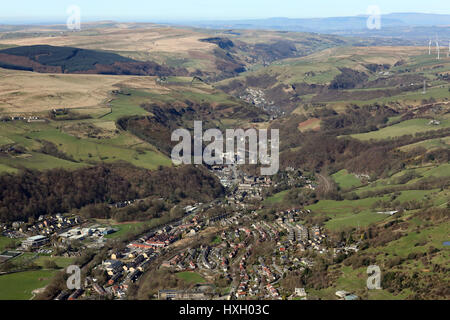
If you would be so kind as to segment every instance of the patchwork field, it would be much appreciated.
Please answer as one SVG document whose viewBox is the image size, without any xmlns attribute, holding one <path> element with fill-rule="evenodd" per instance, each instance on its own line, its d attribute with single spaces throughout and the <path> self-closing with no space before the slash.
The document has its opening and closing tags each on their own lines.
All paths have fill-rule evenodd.
<svg viewBox="0 0 450 320">
<path fill-rule="evenodd" d="M 359 200 L 345 200 L 341 201 L 327 200 L 321 200 L 316 204 L 305 207 L 317 214 L 323 214 L 331 219 L 325 223 L 325 227 L 331 230 L 335 230 L 344 229 L 350 227 L 363 227 L 382 220 L 386 219 L 387 215 L 375 213 L 379 210 L 371 209 L 374 203 L 379 200 L 388 200 L 388 196 L 377 198 L 367 198 Z"/>
<path fill-rule="evenodd" d="M 389 148 L 388 141 L 371 142 L 450 127 L 450 118 L 448 112 L 450 59 L 444 57 L 439 61 L 423 47 L 394 46 L 400 40 L 345 38 L 331 35 L 257 30 L 220 30 L 171 27 L 161 25 L 106 22 L 84 25 L 81 32 L 68 32 L 57 26 L 20 28 L 0 33 L 0 48 L 43 44 L 106 51 L 91 53 L 88 59 L 75 48 L 71 54 L 59 56 L 65 49 L 58 48 L 47 54 L 19 55 L 2 61 L 4 67 L 44 72 L 73 71 L 91 72 L 76 67 L 94 66 L 102 75 L 38 73 L 0 69 L 0 173 L 16 173 L 24 169 L 45 170 L 55 168 L 73 169 L 122 161 L 151 170 L 172 164 L 167 151 L 171 149 L 170 135 L 176 127 L 191 128 L 194 120 L 203 119 L 205 127 L 266 128 L 279 125 L 292 153 L 281 150 L 289 165 L 318 177 L 316 191 L 297 188 L 297 179 L 291 176 L 285 182 L 282 174 L 274 180 L 274 188 L 290 186 L 295 192 L 288 190 L 274 194 L 262 202 L 242 200 L 234 204 L 249 204 L 249 212 L 261 208 L 263 219 L 272 219 L 274 213 L 288 206 L 312 210 L 307 216 L 303 209 L 299 223 L 309 226 L 320 225 L 326 235 L 323 246 L 329 248 L 358 243 L 359 251 L 346 257 L 310 253 L 317 248 L 299 254 L 298 246 L 286 246 L 286 257 L 290 260 L 294 256 L 312 258 L 317 267 L 299 270 L 294 264 L 276 286 L 284 297 L 283 280 L 296 272 L 310 296 L 336 300 L 335 290 L 348 290 L 365 299 L 405 299 L 427 288 L 402 289 L 395 294 L 387 290 L 366 292 L 366 266 L 375 263 L 390 271 L 400 271 L 419 277 L 440 274 L 421 283 L 441 285 L 447 279 L 444 266 L 450 259 L 449 252 L 442 242 L 448 241 L 449 229 L 445 209 L 449 208 L 450 191 L 444 180 L 450 176 L 450 164 L 445 162 L 445 149 L 438 156 L 422 151 L 412 159 Z M 132 184 L 117 180 L 117 188 L 99 188 L 81 193 L 87 200 L 76 206 L 114 202 L 130 197 L 143 197 L 150 203 L 111 211 L 107 219 L 94 219 L 107 216 L 95 207 L 80 209 L 79 214 L 93 223 L 116 228 L 117 232 L 104 237 L 114 243 L 134 241 L 150 229 L 167 223 L 183 213 L 170 208 L 199 202 L 202 195 L 208 195 L 205 204 L 213 203 L 210 210 L 198 213 L 201 220 L 222 211 L 238 210 L 233 206 L 216 208 L 213 199 L 223 204 L 224 190 L 208 196 L 214 185 L 206 175 L 191 180 L 203 190 L 190 196 L 161 169 L 162 185 L 154 184 L 133 184 L 143 171 L 123 165 L 115 169 Z M 59 270 L 71 264 L 74 259 L 28 252 L 11 259 L 12 267 L 36 267 L 41 269 L 0 276 L 0 299 L 31 299 L 33 290 L 45 287 Z M 196 245 L 220 245 L 222 227 L 207 227 L 196 237 L 184 237 L 163 254 L 174 254 Z M 215 270 L 196 272 L 172 272 L 184 286 L 224 280 Z M 124 65 L 115 65 L 124 76 L 115 76 L 101 68 L 101 60 L 112 54 L 116 62 L 130 62 L 125 57 L 139 60 L 137 69 L 121 69 Z M 403 152 L 422 146 L 428 151 L 450 147 L 449 137 L 433 139 L 400 147 Z M 3 212 L 12 213 L 11 206 L 25 200 L 18 189 L 10 197 L 7 189 Z M 32 69 L 27 65 L 10 65 L 27 56 L 31 65 L 39 59 L 48 62 L 46 69 Z M 40 193 L 28 201 L 43 202 L 41 211 L 52 209 L 51 197 L 39 197 Z M 13 219 L 34 213 L 34 206 L 28 206 L 10 215 Z M 46 120 L 38 122 L 11 119 L 12 116 L 38 116 Z M 0 252 L 12 241 L 0 236 Z M 113 189 L 104 198 L 96 197 L 104 189 Z M 154 203 L 153 198 L 163 196 L 164 206 Z M 127 74 L 155 74 L 159 77 L 131 76 Z M 157 63 L 158 73 L 144 61 Z M 26 52 L 29 48 L 16 48 L 8 51 Z M 349 157 L 361 151 L 368 157 Z M 343 140 L 350 136 L 363 142 Z M 183 174 L 181 184 L 190 183 Z M 246 227 L 253 223 L 244 221 L 240 225 Z M 431 119 L 439 120 L 440 124 L 430 124 Z M 388 150 L 385 158 L 378 150 Z M 259 246 L 256 238 L 248 243 Z M 51 182 L 37 180 L 36 185 Z M 288 236 L 283 232 L 280 243 Z M 139 291 L 139 296 L 152 297 Z M 363 172 L 371 176 L 356 175 Z M 248 271 L 253 272 L 249 261 Z"/>
<path fill-rule="evenodd" d="M 20 81 L 22 88 L 15 88 L 20 91 L 19 97 L 33 100 L 26 109 L 16 108 L 15 102 L 5 107 L 8 112 L 20 111 L 19 115 L 26 115 L 26 110 L 34 110 L 31 114 L 38 115 L 45 110 L 66 107 L 61 101 L 70 104 L 71 99 L 76 99 L 78 103 L 71 105 L 73 114 L 81 120 L 71 120 L 57 117 L 56 121 L 38 122 L 28 123 L 24 121 L 2 122 L 0 126 L 0 145 L 11 145 L 23 147 L 26 152 L 14 155 L 8 154 L 0 154 L 0 171 L 15 173 L 18 168 L 24 167 L 42 170 L 61 167 L 68 168 L 78 168 L 98 162 L 112 162 L 123 160 L 144 168 L 153 169 L 160 165 L 171 165 L 171 161 L 149 144 L 129 133 L 118 129 L 115 122 L 121 117 L 151 115 L 141 107 L 141 103 L 149 102 L 172 103 L 188 99 L 200 102 L 237 104 L 229 96 L 201 83 L 191 83 L 193 78 L 173 78 L 167 80 L 167 85 L 157 85 L 154 78 L 149 77 L 105 76 L 101 79 L 96 76 L 72 75 L 51 75 L 20 72 L 16 73 L 9 71 L 1 70 L 11 82 L 16 77 L 31 78 L 28 83 Z M 92 108 L 80 105 L 77 96 L 81 94 L 77 88 L 85 90 L 87 96 L 96 97 L 96 106 Z M 46 86 L 55 104 L 48 104 L 33 95 L 38 92 L 43 82 Z M 56 93 L 63 89 L 60 83 L 67 84 L 67 90 L 72 90 L 67 101 Z M 45 143 L 52 143 L 55 147 L 51 152 L 42 150 Z M 107 96 L 109 108 L 102 104 Z M 69 84 L 73 82 L 80 86 L 73 88 Z M 118 91 L 111 93 L 113 89 Z"/>
<path fill-rule="evenodd" d="M 147 81 L 154 84 L 154 78 L 144 77 L 137 79 L 139 77 L 123 76 L 89 75 L 49 74 L 42 74 L 30 72 L 7 70 L 0 67 L 0 109 L 2 113 L 24 115 L 48 111 L 63 108 L 70 109 L 77 108 L 94 109 L 106 106 L 112 90 L 116 90 L 124 83 Z"/>
<path fill-rule="evenodd" d="M 415 168 L 408 168 L 387 178 L 377 180 L 365 186 L 360 187 L 354 190 L 358 195 L 368 191 L 373 191 L 382 190 L 388 187 L 398 187 L 403 185 L 398 183 L 398 178 L 406 174 L 411 174 L 415 176 L 415 178 L 413 178 L 406 183 L 406 187 L 407 186 L 419 181 L 424 178 L 433 177 L 437 178 L 450 176 L 450 164 L 446 163 L 437 166 L 431 165 L 422 166 Z"/>
<path fill-rule="evenodd" d="M 262 74 L 273 75 L 277 75 L 278 80 L 285 84 L 289 84 L 301 82 L 312 84 L 328 84 L 339 72 L 339 68 L 346 67 L 361 71 L 366 71 L 364 64 L 388 64 L 393 65 L 399 61 L 399 57 L 413 57 L 419 55 L 425 51 L 425 48 L 419 47 L 345 47 L 331 48 L 320 51 L 304 57 L 280 60 L 268 67 L 248 74 L 255 75 Z M 242 77 L 248 75 L 243 73 Z"/>
<path fill-rule="evenodd" d="M 105 121 L 86 120 L 80 121 L 41 123 L 10 122 L 0 124 L 0 135 L 5 136 L 15 144 L 23 147 L 27 150 L 24 154 L 15 155 L 1 154 L 0 161 L 4 171 L 14 171 L 18 168 L 23 167 L 42 170 L 61 167 L 71 169 L 79 168 L 97 162 L 112 162 L 120 160 L 126 161 L 145 168 L 153 169 L 160 165 L 171 165 L 170 161 L 150 145 L 126 132 L 116 130 L 115 125 Z M 101 138 L 86 135 L 93 134 L 88 130 L 94 130 L 94 132 L 109 132 L 111 137 Z M 43 141 L 52 143 L 59 152 L 42 150 Z M 87 131 L 78 130 L 75 135 L 72 131 L 74 126 Z M 108 131 L 108 126 L 115 130 Z M 82 126 L 89 123 L 88 127 Z"/>
<path fill-rule="evenodd" d="M 440 273 L 433 271 L 429 264 L 425 265 L 423 259 L 410 258 L 418 254 L 428 254 L 433 247 L 436 252 L 431 261 L 432 263 L 443 264 L 450 258 L 450 251 L 443 246 L 443 242 L 448 240 L 448 227 L 445 223 L 436 225 L 429 225 L 423 228 L 427 221 L 414 217 L 412 212 L 404 215 L 401 219 L 407 222 L 408 228 L 402 232 L 405 234 L 400 239 L 389 242 L 387 245 L 367 249 L 367 254 L 376 259 L 376 265 L 380 266 L 383 276 L 388 272 L 401 272 L 408 275 L 413 276 L 414 274 L 431 279 Z M 402 289 L 401 292 L 394 294 L 383 288 L 380 290 L 371 290 L 367 291 L 366 283 L 367 277 L 367 267 L 352 268 L 348 266 L 338 265 L 332 268 L 333 271 L 337 271 L 339 276 L 332 288 L 313 292 L 319 296 L 330 299 L 334 299 L 333 295 L 336 290 L 346 290 L 357 294 L 368 299 L 405 299 L 413 293 L 409 288 Z M 393 261 L 402 261 L 402 263 L 396 266 L 391 266 Z M 421 227 L 420 231 L 416 230 Z"/>
<path fill-rule="evenodd" d="M 449 93 L 449 85 L 447 79 L 450 69 L 450 58 L 444 57 L 437 62 L 435 54 L 427 55 L 428 49 L 424 47 L 386 46 L 354 46 L 330 47 L 303 57 L 281 59 L 263 68 L 254 68 L 231 79 L 227 79 L 217 83 L 221 88 L 236 95 L 242 95 L 243 88 L 254 88 L 262 91 L 266 100 L 280 107 L 283 111 L 304 115 L 310 118 L 317 118 L 316 107 L 325 106 L 341 113 L 350 105 L 367 106 L 377 104 L 384 104 L 396 109 L 406 110 L 423 105 L 425 100 L 448 105 Z M 303 131 L 302 126 L 307 126 L 309 123 L 302 123 L 299 129 Z M 423 91 L 425 81 L 426 92 Z"/>
<path fill-rule="evenodd" d="M 390 219 L 389 215 L 376 212 L 384 212 L 395 209 L 393 202 L 400 204 L 412 201 L 416 201 L 420 203 L 427 203 L 434 207 L 443 208 L 447 205 L 450 198 L 450 191 L 447 189 L 434 189 L 420 190 L 414 189 L 414 184 L 424 179 L 432 177 L 438 178 L 450 176 L 450 164 L 446 163 L 439 165 L 425 165 L 418 167 L 407 168 L 386 178 L 377 180 L 363 185 L 360 180 L 346 170 L 342 170 L 331 176 L 342 189 L 344 196 L 346 193 L 346 189 L 351 189 L 347 193 L 358 195 L 361 199 L 336 201 L 334 200 L 321 200 L 315 204 L 307 207 L 316 214 L 320 214 L 330 219 L 325 223 L 325 227 L 331 230 L 341 230 L 350 227 L 363 227 L 381 221 Z M 396 192 L 391 191 L 374 197 L 373 196 L 367 197 L 367 192 L 380 192 L 388 188 L 402 188 Z M 393 204 L 391 208 L 379 207 L 380 201 Z M 400 183 L 405 175 L 411 175 L 411 177 L 407 182 Z"/>
</svg>

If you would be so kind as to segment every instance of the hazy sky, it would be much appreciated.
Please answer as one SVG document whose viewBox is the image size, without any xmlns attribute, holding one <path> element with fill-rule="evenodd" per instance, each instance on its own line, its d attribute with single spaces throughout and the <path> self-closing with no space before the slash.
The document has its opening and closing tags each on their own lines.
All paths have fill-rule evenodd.
<svg viewBox="0 0 450 320">
<path fill-rule="evenodd" d="M 66 11 L 70 5 L 76 5 L 80 7 L 83 21 L 106 19 L 129 21 L 186 20 L 262 18 L 275 17 L 303 18 L 312 17 L 349 16 L 365 14 L 369 5 L 378 5 L 382 13 L 405 12 L 440 13 L 450 14 L 450 1 L 446 0 L 316 0 L 309 1 L 299 0 L 159 0 L 18 0 L 14 1 L 6 0 L 0 0 L 0 23 L 6 23 L 16 20 L 33 22 L 64 21 L 69 17 Z"/>
</svg>

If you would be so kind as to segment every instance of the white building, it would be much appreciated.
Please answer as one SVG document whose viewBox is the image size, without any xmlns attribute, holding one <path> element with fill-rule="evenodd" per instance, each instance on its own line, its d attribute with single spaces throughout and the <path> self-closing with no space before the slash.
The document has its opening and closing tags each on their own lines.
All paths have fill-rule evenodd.
<svg viewBox="0 0 450 320">
<path fill-rule="evenodd" d="M 30 237 L 25 240 L 22 242 L 22 246 L 24 249 L 28 249 L 37 248 L 42 246 L 48 242 L 48 238 L 44 236 L 40 235 L 38 235 L 36 236 Z"/>
</svg>

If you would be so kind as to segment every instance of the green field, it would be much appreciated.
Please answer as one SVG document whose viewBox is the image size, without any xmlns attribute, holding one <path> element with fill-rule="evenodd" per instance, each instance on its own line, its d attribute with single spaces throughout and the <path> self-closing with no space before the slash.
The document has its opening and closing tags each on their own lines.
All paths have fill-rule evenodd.
<svg viewBox="0 0 450 320">
<path fill-rule="evenodd" d="M 346 169 L 344 169 L 332 175 L 332 177 L 334 180 L 341 188 L 346 189 L 354 187 L 357 187 L 361 185 L 361 181 L 354 175 L 349 173 Z"/>
<path fill-rule="evenodd" d="M 445 249 L 443 245 L 443 241 L 449 241 L 449 226 L 445 223 L 441 223 L 422 228 L 419 233 L 416 229 L 427 224 L 427 221 L 421 219 L 415 216 L 418 211 L 409 211 L 400 217 L 400 220 L 407 221 L 408 229 L 403 231 L 403 235 L 400 239 L 392 241 L 382 246 L 372 247 L 367 249 L 366 254 L 375 258 L 376 260 L 375 264 L 380 266 L 382 271 L 387 268 L 386 262 L 395 258 L 407 259 L 398 267 L 389 268 L 389 271 L 397 269 L 402 272 L 411 274 L 418 273 L 428 273 L 431 275 L 436 274 L 429 265 L 424 265 L 422 261 L 418 259 L 411 259 L 407 256 L 412 253 L 423 253 L 428 252 L 431 247 L 439 249 L 431 261 L 442 266 L 446 265 L 450 258 L 450 251 Z M 350 266 L 341 264 L 330 267 L 330 272 L 337 273 L 338 277 L 331 287 L 320 290 L 308 290 L 308 294 L 325 299 L 336 299 L 334 293 L 338 290 L 344 290 L 355 293 L 359 296 L 369 300 L 376 299 L 405 299 L 412 294 L 411 290 L 404 288 L 400 293 L 395 295 L 383 289 L 379 290 L 367 290 L 366 284 L 367 276 L 367 267 L 361 267 L 354 269 Z"/>
<path fill-rule="evenodd" d="M 345 200 L 341 201 L 329 200 L 320 200 L 318 203 L 305 207 L 316 213 L 325 215 L 331 219 L 325 223 L 326 228 L 333 230 L 337 230 L 348 227 L 363 227 L 385 219 L 389 216 L 382 214 L 377 214 L 377 210 L 371 208 L 374 203 L 379 200 L 388 200 L 387 196 L 382 197 L 376 197 L 357 200 Z"/>
<path fill-rule="evenodd" d="M 399 149 L 403 151 L 407 151 L 418 147 L 422 147 L 428 150 L 431 150 L 441 148 L 450 148 L 450 137 L 447 137 L 443 138 L 431 139 L 422 141 L 412 144 L 401 147 Z"/>
<path fill-rule="evenodd" d="M 8 238 L 9 237 L 0 236 L 0 252 L 1 252 L 6 249 L 5 248 L 6 246 L 12 243 L 16 243 L 15 244 L 19 243 L 19 240 Z"/>
<path fill-rule="evenodd" d="M 414 168 L 409 168 L 395 174 L 390 177 L 382 179 L 379 179 L 369 184 L 370 185 L 360 187 L 355 190 L 356 194 L 360 195 L 367 191 L 373 191 L 382 190 L 388 187 L 400 187 L 405 185 L 396 184 L 396 179 L 400 177 L 408 172 L 413 172 L 420 176 L 407 182 L 406 186 L 407 185 L 417 182 L 424 178 L 431 177 L 446 177 L 450 176 L 450 164 L 446 163 L 438 165 L 428 165 L 420 167 Z"/>
<path fill-rule="evenodd" d="M 388 177 L 383 179 L 379 179 L 366 185 L 356 186 L 359 181 L 356 177 L 343 170 L 332 175 L 333 178 L 345 192 L 345 189 L 355 186 L 350 192 L 354 193 L 361 197 L 367 196 L 367 192 L 383 191 L 387 188 L 400 188 L 395 195 L 391 193 L 376 197 L 367 197 L 362 199 L 337 201 L 331 200 L 321 200 L 317 203 L 306 207 L 315 213 L 322 214 L 331 219 L 324 223 L 327 229 L 334 230 L 338 230 L 349 227 L 363 227 L 389 218 L 390 216 L 376 213 L 379 211 L 390 211 L 388 209 L 374 208 L 373 206 L 375 202 L 380 200 L 388 203 L 393 202 L 403 203 L 415 200 L 422 203 L 427 203 L 437 207 L 443 207 L 447 205 L 450 194 L 449 190 L 444 189 L 418 190 L 414 189 L 414 183 L 429 177 L 445 177 L 450 176 L 450 163 L 444 163 L 439 165 L 428 164 L 418 167 L 413 167 L 407 168 Z M 399 184 L 398 179 L 408 173 L 414 173 L 415 176 L 404 184 Z"/>
<path fill-rule="evenodd" d="M 119 161 L 125 161 L 136 166 L 152 170 L 160 166 L 172 166 L 171 160 L 152 145 L 126 131 L 120 130 L 115 123 L 118 119 L 127 116 L 147 116 L 151 114 L 140 106 L 144 103 L 180 103 L 188 100 L 200 103 L 207 102 L 213 104 L 225 104 L 230 107 L 241 105 L 234 98 L 203 83 L 190 85 L 191 78 L 176 78 L 178 84 L 174 87 L 168 86 L 163 89 L 154 87 L 154 79 L 150 78 L 152 89 L 135 89 L 121 88 L 121 92 L 114 95 L 109 103 L 110 108 L 99 108 L 95 109 L 82 108 L 74 109 L 67 119 L 61 118 L 57 121 L 50 121 L 43 123 L 29 123 L 21 121 L 3 122 L 0 126 L 0 145 L 13 145 L 22 149 L 22 154 L 0 153 L 0 172 L 7 172 L 14 173 L 23 168 L 42 170 L 57 168 L 74 169 L 99 163 L 111 163 Z M 230 125 L 230 118 L 216 119 L 217 126 L 221 126 L 221 120 Z M 77 118 L 72 115 L 78 115 L 89 116 L 89 118 Z"/>
<path fill-rule="evenodd" d="M 138 231 L 143 228 L 151 228 L 162 223 L 165 223 L 169 216 L 167 215 L 160 218 L 156 218 L 148 221 L 130 222 L 126 223 L 109 223 L 109 221 L 101 220 L 102 219 L 97 219 L 98 222 L 106 224 L 117 230 L 117 231 L 111 234 L 105 236 L 105 238 L 110 239 L 116 239 L 126 235 L 132 232 Z"/>
<path fill-rule="evenodd" d="M 73 263 L 73 258 L 63 257 L 58 257 L 60 256 L 53 257 L 47 256 L 41 255 L 43 256 L 40 256 L 35 260 L 34 261 L 35 264 L 42 267 L 45 267 L 45 262 L 47 261 L 51 261 L 55 262 L 59 269 L 60 268 L 65 268 Z"/>
<path fill-rule="evenodd" d="M 379 290 L 367 290 L 367 269 L 366 267 L 354 269 L 350 267 L 343 266 L 340 271 L 341 275 L 336 282 L 333 294 L 338 290 L 345 290 L 350 292 L 354 292 L 358 295 L 367 294 L 369 300 L 397 300 L 406 299 L 408 292 L 406 292 L 400 295 L 394 295 L 383 289 Z"/>
<path fill-rule="evenodd" d="M 373 197 L 356 200 L 345 200 L 341 201 L 329 200 L 321 200 L 317 203 L 306 207 L 316 213 L 325 215 L 331 219 L 325 223 L 326 228 L 333 230 L 338 230 L 349 227 L 363 227 L 387 219 L 390 215 L 380 214 L 376 212 L 389 210 L 375 209 L 371 207 L 377 200 L 390 201 L 390 195 L 385 195 L 382 197 Z M 414 200 L 420 201 L 430 199 L 435 199 L 435 205 L 440 205 L 445 203 L 445 198 L 449 195 L 444 191 L 441 192 L 436 189 L 434 190 L 409 190 L 401 191 L 399 196 L 395 198 L 400 202 L 404 202 Z"/>
<path fill-rule="evenodd" d="M 141 104 L 148 101 L 151 96 L 151 94 L 144 91 L 134 90 L 127 90 L 122 94 L 118 94 L 115 99 L 112 100 L 111 104 L 111 108 L 112 112 L 102 117 L 102 120 L 111 120 L 115 121 L 120 118 L 126 116 L 131 116 L 138 115 L 136 116 L 145 115 L 151 114 L 139 106 L 142 105 Z"/>
<path fill-rule="evenodd" d="M 17 173 L 18 171 L 18 169 L 14 168 L 2 163 L 0 163 L 0 174 L 1 172 L 12 173 Z"/>
<path fill-rule="evenodd" d="M 116 239 L 127 234 L 128 233 L 133 231 L 137 229 L 138 227 L 143 225 L 143 223 L 126 223 L 122 224 L 115 224 L 110 226 L 114 228 L 118 231 L 108 235 L 103 236 L 108 239 Z"/>
<path fill-rule="evenodd" d="M 353 210 L 366 210 L 370 208 L 376 201 L 385 199 L 386 201 L 387 197 L 385 196 L 383 197 L 373 197 L 356 200 L 344 200 L 340 201 L 332 200 L 321 200 L 315 204 L 305 207 L 308 209 L 322 213 L 329 214 L 337 214 L 346 213 Z"/>
<path fill-rule="evenodd" d="M 0 300 L 27 300 L 32 298 L 32 291 L 36 289 L 44 287 L 49 284 L 51 280 L 57 271 L 53 270 L 40 270 L 36 271 L 28 271 L 4 275 L 0 275 Z"/>
<path fill-rule="evenodd" d="M 394 104 L 399 101 L 405 104 L 419 105 L 423 99 L 431 99 L 431 98 L 442 101 L 448 98 L 448 87 L 436 87 L 428 89 L 426 94 L 422 94 L 422 90 L 414 91 L 408 91 L 404 93 L 396 95 L 390 96 L 378 97 L 373 99 L 363 100 L 344 100 L 332 102 L 330 104 L 334 106 L 352 104 L 365 105 L 369 105 L 377 103 L 389 105 Z M 376 90 L 376 88 L 372 89 L 358 89 L 359 92 L 367 91 Z"/>
<path fill-rule="evenodd" d="M 21 255 L 17 256 L 10 260 L 10 261 L 19 266 L 23 265 L 26 262 L 35 261 L 35 260 L 38 256 L 38 254 L 37 253 L 29 252 L 23 252 Z"/>
<path fill-rule="evenodd" d="M 135 137 L 128 132 L 118 131 L 113 121 L 109 121 L 97 119 L 88 119 L 76 121 L 63 121 L 44 123 L 28 123 L 18 122 L 1 124 L 0 129 L 0 136 L 7 138 L 8 142 L 24 148 L 26 152 L 19 155 L 13 155 L 1 154 L 0 159 L 0 172 L 17 172 L 21 167 L 42 170 L 57 168 L 76 169 L 101 162 L 111 163 L 118 161 L 125 161 L 147 169 L 154 169 L 161 165 L 166 166 L 172 165 L 170 159 L 157 150 L 151 145 Z M 64 160 L 60 155 L 42 153 L 43 141 L 52 142 L 59 152 L 63 153 L 67 156 Z M 95 130 L 102 133 L 105 137 L 88 137 L 89 130 Z"/>
<path fill-rule="evenodd" d="M 177 277 L 189 283 L 194 283 L 196 284 L 201 283 L 205 283 L 206 281 L 202 276 L 197 273 L 193 272 L 181 272 L 176 274 Z"/>
<path fill-rule="evenodd" d="M 123 160 L 144 168 L 153 169 L 160 165 L 170 165 L 170 160 L 160 153 L 156 151 L 148 144 L 138 141 L 125 132 L 118 136 L 108 139 L 96 139 L 90 138 L 84 139 L 80 139 L 55 129 L 49 129 L 49 130 L 31 133 L 31 137 L 48 141 L 58 145 L 60 150 L 71 156 L 76 160 L 84 162 L 93 161 L 113 162 L 119 160 Z M 140 151 L 136 150 L 133 143 L 141 147 Z"/>
<path fill-rule="evenodd" d="M 419 232 L 413 231 L 411 227 L 408 234 L 397 240 L 391 242 L 386 246 L 384 247 L 383 252 L 387 253 L 394 256 L 406 257 L 410 252 L 424 252 L 431 246 L 436 248 L 443 249 L 443 241 L 450 241 L 449 236 L 449 226 L 444 223 L 436 226 L 432 226 Z M 450 258 L 450 252 L 447 250 L 441 253 Z M 368 248 L 369 252 L 376 250 L 373 248 Z"/>
<path fill-rule="evenodd" d="M 386 245 L 368 248 L 366 254 L 375 258 L 376 262 L 375 264 L 380 266 L 382 273 L 386 266 L 386 262 L 394 258 L 398 258 L 407 259 L 398 267 L 389 268 L 389 271 L 397 269 L 402 272 L 411 274 L 418 273 L 423 274 L 424 272 L 432 275 L 435 273 L 429 265 L 425 266 L 421 260 L 417 259 L 408 259 L 410 253 L 421 253 L 428 252 L 431 246 L 439 250 L 433 258 L 432 262 L 444 266 L 450 260 L 450 251 L 445 249 L 443 245 L 443 241 L 449 241 L 448 225 L 444 223 L 428 226 L 417 232 L 416 228 L 424 226 L 427 222 L 413 215 L 419 211 L 411 211 L 404 214 L 400 219 L 404 221 L 408 221 L 408 229 L 403 232 L 403 236 L 399 239 L 390 242 Z M 361 267 L 353 269 L 353 267 L 341 264 L 330 267 L 330 271 L 338 275 L 337 279 L 332 286 L 325 289 L 317 290 L 308 289 L 308 295 L 332 300 L 336 299 L 335 292 L 338 290 L 345 290 L 354 293 L 363 298 L 371 300 L 375 299 L 380 300 L 405 299 L 413 293 L 409 288 L 404 288 L 400 293 L 395 295 L 384 289 L 378 290 L 368 290 L 366 285 L 367 275 L 367 267 Z"/>
<path fill-rule="evenodd" d="M 338 215 L 325 223 L 326 228 L 330 230 L 339 230 L 344 229 L 350 227 L 364 227 L 369 225 L 383 220 L 389 216 L 381 214 L 377 214 L 375 211 L 370 210 L 354 214 L 350 212 L 343 214 Z"/>
<path fill-rule="evenodd" d="M 263 204 L 275 204 L 279 203 L 283 201 L 284 197 L 289 191 L 290 190 L 285 190 L 271 196 L 264 200 Z"/>
<path fill-rule="evenodd" d="M 376 140 L 392 138 L 401 136 L 405 135 L 414 134 L 418 132 L 423 132 L 436 130 L 450 127 L 450 120 L 446 119 L 440 120 L 442 124 L 438 125 L 429 125 L 430 119 L 412 119 L 411 120 L 407 120 L 392 126 L 389 126 L 379 130 L 366 133 L 356 134 L 350 136 L 360 140 L 368 140 L 372 139 Z"/>
<path fill-rule="evenodd" d="M 48 155 L 40 153 L 35 152 L 31 152 L 26 155 L 20 157 L 6 158 L 0 157 L 0 163 L 6 168 L 14 167 L 12 170 L 16 169 L 25 168 L 40 170 L 45 170 L 58 168 L 73 169 L 77 169 L 83 167 L 87 165 L 61 159 Z M 7 169 L 6 172 L 11 172 L 11 170 Z"/>
</svg>

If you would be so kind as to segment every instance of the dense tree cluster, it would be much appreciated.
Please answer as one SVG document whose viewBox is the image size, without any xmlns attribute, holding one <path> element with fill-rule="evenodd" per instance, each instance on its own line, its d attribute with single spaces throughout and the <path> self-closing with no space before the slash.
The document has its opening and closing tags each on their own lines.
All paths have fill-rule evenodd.
<svg viewBox="0 0 450 320">
<path fill-rule="evenodd" d="M 203 167 L 184 166 L 173 168 L 166 167 L 153 171 L 142 169 L 126 164 L 115 164 L 113 165 L 101 165 L 72 171 L 57 169 L 42 172 L 27 170 L 17 174 L 5 174 L 0 176 L 0 221 L 26 220 L 30 217 L 37 217 L 42 214 L 52 214 L 60 212 L 66 212 L 76 208 L 81 208 L 87 205 L 99 203 L 111 203 L 154 196 L 173 199 L 192 199 L 198 201 L 207 201 L 220 196 L 223 192 L 223 188 L 217 179 L 210 175 Z"/>
<path fill-rule="evenodd" d="M 332 89 L 352 89 L 365 82 L 368 78 L 367 74 L 348 68 L 340 68 L 341 73 L 334 78 L 331 82 L 329 88 Z"/>
<path fill-rule="evenodd" d="M 356 105 L 347 107 L 346 112 L 324 118 L 321 123 L 321 129 L 328 131 L 340 131 L 336 134 L 343 134 L 365 132 L 377 130 L 379 125 L 387 122 L 388 118 L 398 114 L 396 111 L 388 107 L 377 105 L 362 108 Z"/>
</svg>

